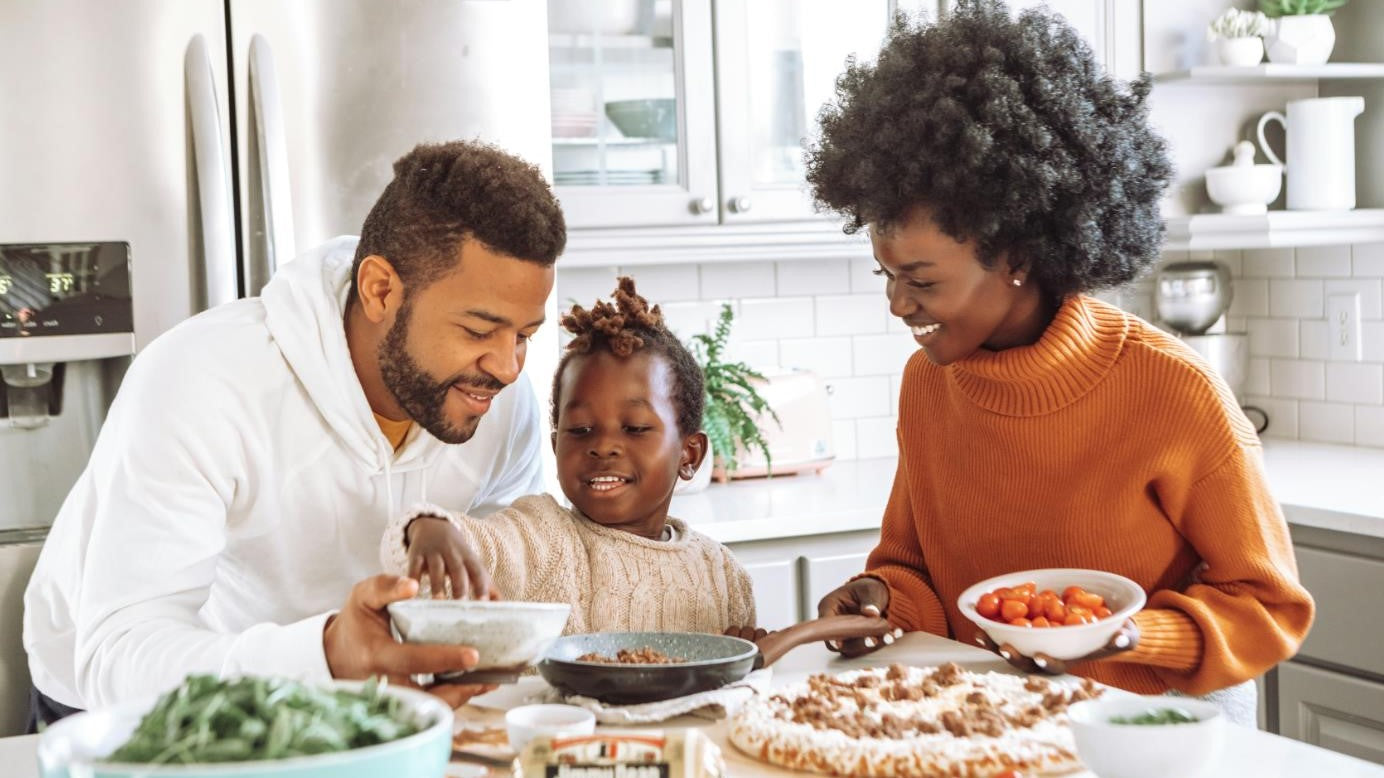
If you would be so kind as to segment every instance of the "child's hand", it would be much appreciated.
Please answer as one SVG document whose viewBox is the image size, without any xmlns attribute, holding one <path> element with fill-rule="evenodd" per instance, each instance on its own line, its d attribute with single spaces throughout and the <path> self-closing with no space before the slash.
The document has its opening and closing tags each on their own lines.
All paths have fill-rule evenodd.
<svg viewBox="0 0 1384 778">
<path fill-rule="evenodd" d="M 499 593 L 492 581 L 488 571 L 455 527 L 447 519 L 431 516 L 420 516 L 409 523 L 406 532 L 409 577 L 429 585 L 432 599 L 444 599 L 449 595 L 456 599 L 499 599 Z"/>
<path fill-rule="evenodd" d="M 733 626 L 727 628 L 723 634 L 728 636 L 740 638 L 752 642 L 756 642 L 760 639 L 766 636 L 769 632 L 763 628 L 743 626 Z"/>
</svg>

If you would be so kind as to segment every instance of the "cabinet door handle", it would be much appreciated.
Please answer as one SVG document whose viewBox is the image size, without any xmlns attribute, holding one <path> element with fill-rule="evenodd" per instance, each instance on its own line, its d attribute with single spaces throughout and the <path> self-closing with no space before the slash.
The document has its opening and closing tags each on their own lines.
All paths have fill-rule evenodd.
<svg viewBox="0 0 1384 778">
<path fill-rule="evenodd" d="M 709 213 L 714 209 L 715 205 L 714 201 L 708 197 L 693 199 L 690 203 L 690 209 L 692 213 L 701 215 Z"/>
<path fill-rule="evenodd" d="M 730 210 L 735 213 L 745 213 L 751 210 L 752 202 L 750 198 L 742 196 L 738 196 L 731 199 L 728 203 Z"/>
</svg>

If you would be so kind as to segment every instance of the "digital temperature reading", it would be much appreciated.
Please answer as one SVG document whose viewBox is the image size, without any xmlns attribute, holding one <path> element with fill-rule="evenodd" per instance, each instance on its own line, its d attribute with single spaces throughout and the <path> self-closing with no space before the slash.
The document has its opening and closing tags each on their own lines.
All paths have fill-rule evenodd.
<svg viewBox="0 0 1384 778">
<path fill-rule="evenodd" d="M 69 292 L 73 289 L 75 282 L 75 277 L 73 273 L 67 272 L 51 272 L 45 274 L 49 287 L 51 293 L 58 294 Z"/>
</svg>

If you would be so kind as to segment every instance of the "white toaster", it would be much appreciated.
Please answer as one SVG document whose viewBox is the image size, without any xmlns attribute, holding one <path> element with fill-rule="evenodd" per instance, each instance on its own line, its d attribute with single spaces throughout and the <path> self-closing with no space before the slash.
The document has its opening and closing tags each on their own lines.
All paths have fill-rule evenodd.
<svg viewBox="0 0 1384 778">
<path fill-rule="evenodd" d="M 778 416 L 778 424 L 767 413 L 755 420 L 768 445 L 771 461 L 766 461 L 763 450 L 738 451 L 739 468 L 728 474 L 717 468 L 713 474 L 718 480 L 791 474 L 810 470 L 819 472 L 829 466 L 835 457 L 832 432 L 832 420 L 825 383 L 814 372 L 776 368 L 762 370 L 765 380 L 755 382 L 757 390 Z"/>
</svg>

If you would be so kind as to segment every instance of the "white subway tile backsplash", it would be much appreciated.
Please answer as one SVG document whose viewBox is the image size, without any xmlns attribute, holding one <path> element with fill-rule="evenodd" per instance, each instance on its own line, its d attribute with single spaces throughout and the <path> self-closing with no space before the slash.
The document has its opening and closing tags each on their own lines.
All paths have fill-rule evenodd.
<svg viewBox="0 0 1384 778">
<path fill-rule="evenodd" d="M 719 302 L 711 301 L 701 301 L 697 302 L 674 302 L 660 305 L 667 327 L 687 343 L 693 335 L 710 332 L 719 315 L 721 306 Z"/>
<path fill-rule="evenodd" d="M 838 378 L 828 380 L 829 400 L 833 419 L 857 419 L 874 416 L 886 416 L 891 414 L 893 405 L 888 395 L 889 383 L 888 378 L 881 376 L 874 377 Z"/>
<path fill-rule="evenodd" d="M 653 304 L 664 305 L 669 302 L 680 301 L 694 301 L 699 299 L 699 269 L 697 264 L 680 264 L 678 265 L 652 265 L 621 268 L 621 275 L 627 275 L 635 279 L 637 291 Z"/>
<path fill-rule="evenodd" d="M 1228 315 L 1247 317 L 1252 316 L 1263 317 L 1269 315 L 1269 282 L 1265 279 L 1238 279 L 1233 282 L 1233 296 Z"/>
<path fill-rule="evenodd" d="M 1270 369 L 1270 360 L 1266 358 L 1251 358 L 1249 361 L 1248 370 L 1244 387 L 1244 393 L 1254 395 L 1267 395 L 1271 393 Z"/>
<path fill-rule="evenodd" d="M 876 375 L 889 375 L 899 373 L 908 360 L 920 348 L 910 335 L 898 334 L 858 336 L 853 337 L 854 373 L 859 376 Z"/>
<path fill-rule="evenodd" d="M 850 290 L 850 260 L 796 260 L 776 263 L 777 295 L 782 296 L 814 295 L 821 294 L 840 294 Z"/>
<path fill-rule="evenodd" d="M 780 297 L 764 299 L 741 299 L 739 314 L 733 324 L 732 334 L 737 338 L 756 339 L 804 337 L 814 333 L 814 305 L 811 297 Z"/>
<path fill-rule="evenodd" d="M 853 375 L 852 338 L 843 336 L 824 338 L 797 338 L 780 340 L 780 360 L 783 366 L 789 368 L 809 370 L 824 378 L 846 377 Z"/>
<path fill-rule="evenodd" d="M 856 433 L 856 422 L 852 420 L 834 420 L 832 424 L 833 444 L 835 454 L 838 459 L 848 460 L 857 458 Z"/>
<path fill-rule="evenodd" d="M 1375 362 L 1384 362 L 1384 322 L 1363 321 L 1361 333 L 1362 358 L 1366 361 Z"/>
<path fill-rule="evenodd" d="M 733 337 L 726 349 L 726 355 L 730 360 L 744 362 L 754 369 L 760 371 L 779 364 L 778 340 L 741 340 Z"/>
<path fill-rule="evenodd" d="M 1305 359 L 1326 360 L 1330 358 L 1327 324 L 1325 320 L 1313 320 L 1305 319 L 1299 321 L 1299 356 Z"/>
<path fill-rule="evenodd" d="M 1377 320 L 1383 318 L 1381 307 L 1381 280 L 1364 278 L 1349 280 L 1329 280 L 1324 282 L 1324 295 L 1355 292 L 1360 294 L 1360 307 L 1362 320 Z"/>
<path fill-rule="evenodd" d="M 1299 404 L 1299 435 L 1301 439 L 1327 443 L 1354 444 L 1355 428 L 1354 406 L 1346 404 L 1326 403 L 1304 401 Z"/>
<path fill-rule="evenodd" d="M 1268 428 L 1262 433 L 1263 437 L 1286 439 L 1298 439 L 1298 400 L 1261 396 L 1248 396 L 1245 401 L 1245 406 L 1262 409 L 1268 418 Z"/>
<path fill-rule="evenodd" d="M 1378 364 L 1343 362 L 1327 362 L 1326 367 L 1326 399 L 1331 402 L 1354 403 L 1377 405 L 1384 404 L 1384 367 Z"/>
<path fill-rule="evenodd" d="M 897 439 L 897 418 L 890 416 L 886 417 L 863 418 L 856 421 L 857 435 L 857 456 L 861 459 L 898 456 Z"/>
<path fill-rule="evenodd" d="M 738 298 L 751 297 L 771 297 L 775 295 L 775 265 L 769 262 L 743 262 L 741 263 L 713 263 L 700 265 L 700 296 L 704 299 Z"/>
<path fill-rule="evenodd" d="M 1297 319 L 1248 319 L 1246 327 L 1250 337 L 1250 356 L 1267 357 L 1286 357 L 1295 358 L 1299 356 L 1299 336 Z"/>
<path fill-rule="evenodd" d="M 1276 280 L 1270 281 L 1269 288 L 1270 314 L 1276 317 L 1320 318 L 1324 316 L 1323 282 L 1319 280 Z"/>
<path fill-rule="evenodd" d="M 1384 243 L 1370 243 L 1368 244 L 1355 244 L 1352 248 L 1352 254 L 1353 276 L 1358 277 L 1367 276 L 1384 277 Z"/>
<path fill-rule="evenodd" d="M 1325 376 L 1324 363 L 1314 361 L 1273 359 L 1270 366 L 1270 381 L 1272 394 L 1277 397 L 1281 397 L 1310 400 L 1321 400 L 1325 398 Z"/>
<path fill-rule="evenodd" d="M 885 287 L 885 279 L 873 272 L 880 266 L 871 256 L 850 260 L 850 292 L 859 294 L 863 293 L 876 294 L 883 298 Z"/>
<path fill-rule="evenodd" d="M 1310 246 L 1298 248 L 1296 252 L 1296 274 L 1298 278 L 1350 277 L 1352 273 L 1351 245 L 1329 245 L 1327 246 Z"/>
<path fill-rule="evenodd" d="M 599 299 L 609 299 L 616 286 L 616 280 L 619 274 L 616 267 L 582 268 L 562 269 L 560 259 L 556 265 L 555 294 L 560 312 L 566 312 L 575 303 L 589 309 Z M 659 302 L 658 298 L 648 298 L 655 302 Z"/>
<path fill-rule="evenodd" d="M 885 330 L 890 333 L 904 334 L 911 338 L 911 332 L 909 328 L 902 319 L 890 314 L 886 316 L 887 325 Z M 887 306 L 887 300 L 884 304 Z"/>
<path fill-rule="evenodd" d="M 868 334 L 881 334 L 885 332 L 889 316 L 887 303 L 882 295 L 861 294 L 844 296 L 823 296 L 815 298 L 817 336 Z"/>
<path fill-rule="evenodd" d="M 1241 274 L 1242 270 L 1242 250 L 1215 250 L 1213 254 L 1213 258 L 1225 266 L 1233 276 L 1237 276 Z"/>
<path fill-rule="evenodd" d="M 1253 249 L 1242 252 L 1242 271 L 1245 277 L 1270 278 L 1292 278 L 1295 273 L 1294 252 L 1292 248 L 1272 248 L 1268 249 Z"/>
<path fill-rule="evenodd" d="M 1384 447 L 1384 406 L 1371 406 L 1357 405 L 1355 409 L 1356 444 L 1378 447 Z"/>
</svg>

